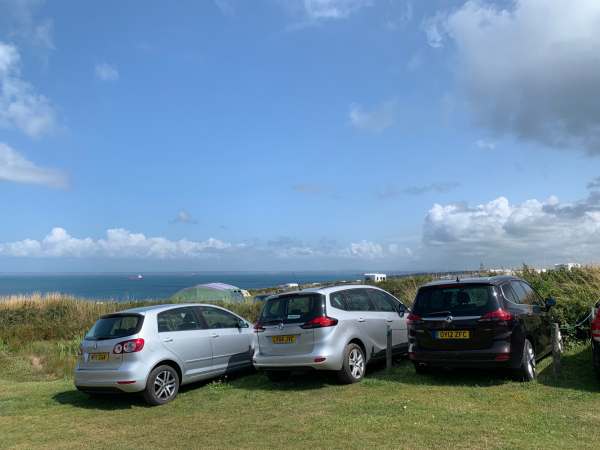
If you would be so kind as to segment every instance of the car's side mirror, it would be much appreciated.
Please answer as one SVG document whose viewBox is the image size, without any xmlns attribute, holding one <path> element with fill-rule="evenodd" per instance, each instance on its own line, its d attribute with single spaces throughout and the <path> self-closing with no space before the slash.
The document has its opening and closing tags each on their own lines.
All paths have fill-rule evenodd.
<svg viewBox="0 0 600 450">
<path fill-rule="evenodd" d="M 397 312 L 400 317 L 404 317 L 404 316 L 406 312 L 406 307 L 404 305 L 400 304 L 397 309 Z"/>
<path fill-rule="evenodd" d="M 552 297 L 548 297 L 545 301 L 545 305 L 548 310 L 552 307 L 556 305 L 556 300 Z"/>
<path fill-rule="evenodd" d="M 248 323 L 241 319 L 238 322 L 238 328 L 247 328 L 249 327 Z"/>
</svg>

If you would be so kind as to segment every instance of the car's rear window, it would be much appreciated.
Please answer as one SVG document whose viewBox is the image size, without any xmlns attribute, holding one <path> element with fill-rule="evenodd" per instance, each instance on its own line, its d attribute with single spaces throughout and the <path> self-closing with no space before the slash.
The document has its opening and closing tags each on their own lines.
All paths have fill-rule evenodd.
<svg viewBox="0 0 600 450">
<path fill-rule="evenodd" d="M 95 323 L 85 337 L 86 340 L 106 340 L 130 336 L 139 332 L 143 322 L 143 316 L 135 314 L 116 314 L 102 317 Z"/>
<path fill-rule="evenodd" d="M 263 307 L 259 321 L 263 324 L 267 325 L 270 323 L 303 323 L 315 317 L 323 314 L 324 310 L 324 297 L 320 294 L 291 294 L 268 299 Z"/>
<path fill-rule="evenodd" d="M 481 315 L 494 310 L 498 308 L 498 304 L 496 299 L 493 294 L 493 287 L 489 285 L 479 284 L 467 284 L 465 285 L 451 285 L 433 286 L 421 288 L 418 293 L 413 308 L 413 312 L 418 315 L 442 315 L 447 314 L 455 316 L 470 316 Z"/>
</svg>

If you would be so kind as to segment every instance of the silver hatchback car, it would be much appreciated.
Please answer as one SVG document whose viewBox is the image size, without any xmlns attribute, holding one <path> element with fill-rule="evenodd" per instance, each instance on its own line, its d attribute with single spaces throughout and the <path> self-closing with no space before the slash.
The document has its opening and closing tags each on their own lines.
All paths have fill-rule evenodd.
<svg viewBox="0 0 600 450">
<path fill-rule="evenodd" d="M 278 295 L 267 299 L 254 329 L 258 336 L 253 365 L 260 370 L 264 370 L 271 380 L 278 381 L 287 378 L 292 370 L 308 368 L 312 369 L 336 371 L 340 380 L 345 383 L 353 383 L 362 380 L 368 362 L 379 357 L 385 357 L 388 325 L 392 330 L 392 345 L 394 353 L 406 353 L 408 346 L 406 316 L 407 308 L 397 299 L 387 292 L 376 287 L 364 285 L 346 285 L 319 289 L 310 289 Z"/>
<path fill-rule="evenodd" d="M 248 321 L 230 311 L 213 305 L 179 304 L 175 305 L 160 305 L 131 309 L 103 316 L 93 325 L 81 344 L 81 355 L 75 370 L 75 385 L 79 390 L 90 393 L 111 392 L 142 392 L 147 402 L 154 405 L 164 404 L 176 397 L 180 385 L 213 377 L 251 366 L 256 339 Z"/>
</svg>

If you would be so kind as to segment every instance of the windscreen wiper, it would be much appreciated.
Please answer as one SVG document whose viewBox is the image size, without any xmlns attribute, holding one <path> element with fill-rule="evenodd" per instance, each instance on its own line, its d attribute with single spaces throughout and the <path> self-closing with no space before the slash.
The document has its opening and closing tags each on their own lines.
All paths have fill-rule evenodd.
<svg viewBox="0 0 600 450">
<path fill-rule="evenodd" d="M 444 311 L 439 311 L 428 313 L 423 314 L 427 316 L 436 315 L 441 315 L 445 314 L 450 315 L 451 313 L 451 311 L 446 310 Z"/>
</svg>

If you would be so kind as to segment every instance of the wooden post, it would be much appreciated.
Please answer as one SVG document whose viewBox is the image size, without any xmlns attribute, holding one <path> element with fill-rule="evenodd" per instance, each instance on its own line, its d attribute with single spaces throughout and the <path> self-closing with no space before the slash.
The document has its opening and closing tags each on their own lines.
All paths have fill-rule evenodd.
<svg viewBox="0 0 600 450">
<path fill-rule="evenodd" d="M 386 348 L 386 368 L 388 372 L 391 371 L 392 365 L 392 330 L 390 325 L 388 323 L 387 327 L 386 338 L 387 343 Z"/>
<path fill-rule="evenodd" d="M 553 368 L 553 373 L 556 378 L 560 373 L 561 367 L 561 363 L 560 332 L 559 327 L 557 323 L 552 323 L 552 346 Z"/>
</svg>

